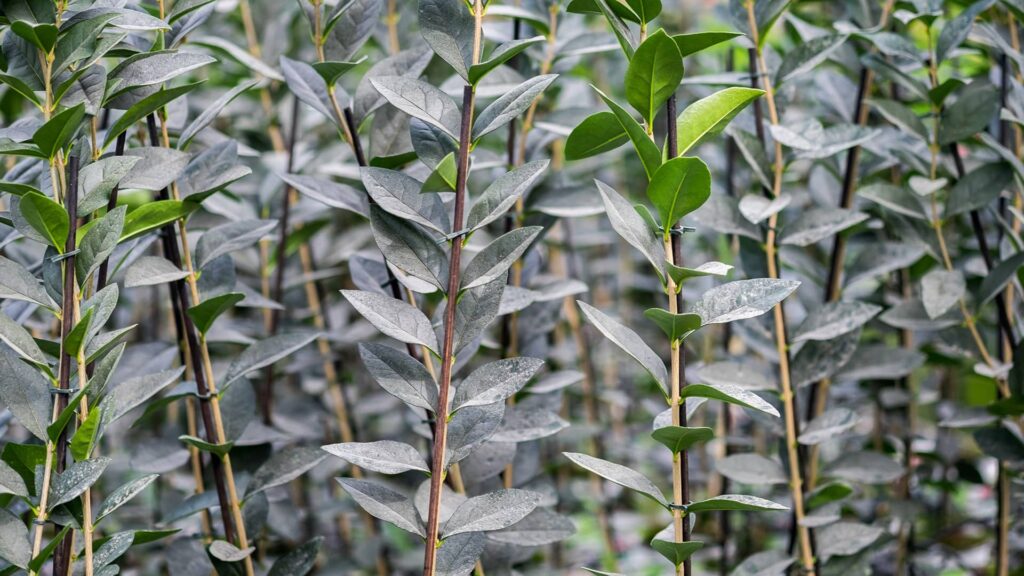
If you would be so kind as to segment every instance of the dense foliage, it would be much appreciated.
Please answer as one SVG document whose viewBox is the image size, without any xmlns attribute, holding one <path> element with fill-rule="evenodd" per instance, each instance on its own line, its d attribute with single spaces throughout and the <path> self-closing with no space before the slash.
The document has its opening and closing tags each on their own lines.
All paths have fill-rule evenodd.
<svg viewBox="0 0 1024 576">
<path fill-rule="evenodd" d="M 702 3 L 634 0 L 3 0 L 0 25 L 0 575 L 527 575 L 1022 574 L 1024 564 L 1024 367 L 1017 365 L 1024 277 L 1024 61 L 1021 0 L 725 0 Z"/>
</svg>

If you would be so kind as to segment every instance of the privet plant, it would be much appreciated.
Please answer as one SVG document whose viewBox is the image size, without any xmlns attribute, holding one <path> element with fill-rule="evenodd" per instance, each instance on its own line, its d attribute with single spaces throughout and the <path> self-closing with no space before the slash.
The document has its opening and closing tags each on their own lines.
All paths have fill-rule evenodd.
<svg viewBox="0 0 1024 576">
<path fill-rule="evenodd" d="M 546 574 L 1014 574 L 1022 571 L 1023 370 L 1017 365 L 1024 242 L 1024 67 L 1019 0 L 739 0 L 693 4 L 655 0 L 104 0 L 8 0 L 0 6 L 0 574 L 61 575 Z"/>
</svg>

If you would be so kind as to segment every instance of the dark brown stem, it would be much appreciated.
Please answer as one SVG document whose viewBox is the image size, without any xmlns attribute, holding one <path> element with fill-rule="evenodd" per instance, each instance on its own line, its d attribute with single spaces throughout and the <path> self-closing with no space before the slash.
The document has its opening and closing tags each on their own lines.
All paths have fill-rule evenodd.
<svg viewBox="0 0 1024 576">
<path fill-rule="evenodd" d="M 64 201 L 69 223 L 68 235 L 65 242 L 64 253 L 68 255 L 63 261 L 63 277 L 61 319 L 61 343 L 74 327 L 73 315 L 75 292 L 76 237 L 78 228 L 77 197 L 79 158 L 71 155 L 68 162 L 67 188 L 64 195 Z M 59 365 L 58 388 L 62 391 L 56 394 L 57 414 L 62 413 L 68 405 L 70 394 L 70 370 L 73 359 L 62 344 Z M 73 540 L 73 532 L 68 532 L 55 550 L 52 563 L 54 574 L 67 574 L 70 566 L 71 547 Z M 58 473 L 65 471 L 68 441 L 67 430 L 63 429 L 60 434 L 57 442 L 55 468 Z"/>
<path fill-rule="evenodd" d="M 668 98 L 666 105 L 666 145 L 668 158 L 674 158 L 678 156 L 677 110 L 677 99 L 674 94 Z M 688 450 L 684 450 L 679 453 L 679 458 L 675 459 L 674 464 L 677 468 L 676 473 L 681 478 L 682 498 L 682 504 L 689 504 L 690 500 L 689 493 Z M 672 263 L 676 266 L 683 266 L 681 242 L 682 238 L 682 229 L 679 222 L 673 224 L 673 230 L 671 237 Z M 679 360 L 676 368 L 678 372 L 677 378 L 681 389 L 686 387 L 685 372 L 685 343 L 679 342 Z M 679 425 L 683 427 L 687 427 L 687 417 L 684 400 L 673 405 L 672 409 L 676 411 Z M 682 520 L 682 529 L 681 542 L 690 542 L 690 525 L 689 514 L 684 513 Z M 676 310 L 681 311 L 685 308 L 681 289 L 678 293 L 669 296 L 676 299 Z M 684 574 L 692 575 L 691 559 L 687 558 L 683 565 Z"/>
<path fill-rule="evenodd" d="M 463 239 L 461 235 L 454 238 L 451 246 L 447 298 L 444 319 L 443 349 L 438 404 L 436 409 L 430 487 L 430 494 L 423 576 L 434 576 L 438 543 L 441 488 L 445 478 L 444 459 L 446 448 L 448 420 L 448 404 L 454 361 L 454 341 L 457 305 L 460 282 L 460 270 Z M 453 228 L 460 231 L 463 226 L 470 155 L 471 133 L 475 94 L 473 86 L 465 85 L 463 92 L 463 101 L 454 207 Z"/>
<path fill-rule="evenodd" d="M 282 195 L 278 242 L 276 248 L 276 265 L 271 297 L 278 303 L 283 303 L 283 290 L 284 272 L 286 267 L 287 239 L 293 192 L 291 186 L 286 185 Z M 260 398 L 261 415 L 265 424 L 270 425 L 272 421 L 274 369 L 272 364 L 266 368 Z M 299 99 L 294 97 L 292 111 L 292 128 L 287 153 L 287 172 L 292 173 L 294 168 L 295 148 L 297 137 L 300 113 Z M 282 309 L 275 308 L 271 312 L 270 321 L 268 327 L 268 336 L 274 336 L 278 332 L 281 320 Z"/>
<path fill-rule="evenodd" d="M 994 266 L 987 239 L 978 210 L 972 210 L 969 214 L 973 231 L 986 267 L 986 271 L 991 272 Z M 995 301 L 997 308 L 997 320 L 1001 334 L 1000 341 L 1007 338 L 1011 347 L 1016 339 L 1010 321 L 1006 306 L 1005 293 L 1001 293 L 996 296 Z M 949 148 L 957 171 L 958 179 L 962 179 L 965 174 L 963 162 L 956 144 L 951 144 Z"/>
<path fill-rule="evenodd" d="M 218 436 L 210 400 L 211 396 L 207 381 L 197 332 L 190 316 L 185 313 L 192 306 L 190 292 L 186 287 L 184 278 L 171 282 L 172 297 L 177 301 L 185 339 L 192 365 L 202 419 L 207 441 L 212 444 L 219 444 L 221 440 Z M 217 492 L 226 541 L 236 542 L 236 534 L 222 461 L 215 456 L 211 456 L 212 473 Z M 168 223 L 160 231 L 164 253 L 174 266 L 181 269 L 183 264 L 178 244 L 178 238 L 174 223 Z M 147 118 L 147 125 L 151 146 L 160 146 L 160 139 L 158 134 L 155 115 L 151 114 Z M 166 188 L 159 191 L 157 200 L 166 200 L 170 197 Z"/>
<path fill-rule="evenodd" d="M 108 281 L 108 276 L 109 258 L 105 258 L 101 264 L 97 273 L 96 287 L 97 291 L 105 287 Z M 116 139 L 114 156 L 119 157 L 124 155 L 127 131 L 120 133 Z M 115 185 L 111 191 L 107 206 L 108 213 L 114 210 L 117 207 L 119 187 Z"/>
</svg>

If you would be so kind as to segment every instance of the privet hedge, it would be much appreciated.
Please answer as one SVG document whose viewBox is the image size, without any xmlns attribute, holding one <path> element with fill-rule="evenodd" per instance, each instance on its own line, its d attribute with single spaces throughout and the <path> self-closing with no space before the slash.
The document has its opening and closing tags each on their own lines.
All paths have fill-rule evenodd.
<svg viewBox="0 0 1024 576">
<path fill-rule="evenodd" d="M 1024 571 L 1024 368 L 1017 365 L 1024 277 L 1024 62 L 1021 0 L 726 0 L 702 3 L 653 0 L 4 0 L 0 11 L 0 575 L 548 575 L 552 574 L 661 575 L 1017 574 Z"/>
</svg>

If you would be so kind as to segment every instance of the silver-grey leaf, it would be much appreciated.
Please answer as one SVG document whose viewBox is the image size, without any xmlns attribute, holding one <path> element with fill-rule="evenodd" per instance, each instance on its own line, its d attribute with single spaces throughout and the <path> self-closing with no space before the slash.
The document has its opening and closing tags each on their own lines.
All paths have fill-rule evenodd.
<svg viewBox="0 0 1024 576">
<path fill-rule="evenodd" d="M 564 452 L 564 455 L 576 464 L 606 479 L 622 486 L 638 492 L 654 500 L 663 506 L 667 506 L 667 502 L 661 490 L 656 486 L 645 476 L 627 467 L 584 454 Z"/>
<path fill-rule="evenodd" d="M 511 526 L 525 517 L 535 509 L 540 501 L 540 495 L 531 491 L 516 489 L 504 489 L 468 499 L 457 508 L 442 529 L 442 539 L 464 533 L 498 530 Z"/>
<path fill-rule="evenodd" d="M 371 78 L 372 85 L 391 105 L 408 114 L 438 128 L 454 139 L 458 140 L 461 124 L 461 112 L 453 99 L 439 89 L 423 81 L 399 76 Z"/>
<path fill-rule="evenodd" d="M 586 318 L 610 340 L 637 361 L 660 385 L 664 393 L 668 395 L 668 372 L 661 357 L 650 348 L 635 332 L 583 301 L 577 301 Z"/>
<path fill-rule="evenodd" d="M 399 474 L 412 470 L 421 471 L 430 474 L 430 467 L 416 448 L 401 442 L 386 440 L 372 442 L 355 442 L 334 444 L 322 446 L 323 450 L 348 462 L 354 466 L 384 474 Z"/>
<path fill-rule="evenodd" d="M 756 317 L 768 311 L 792 293 L 800 285 L 800 281 L 763 278 L 730 282 L 714 288 L 704 293 L 694 304 L 691 310 L 702 318 L 703 325 L 729 322 Z"/>
<path fill-rule="evenodd" d="M 508 211 L 516 202 L 520 198 L 542 178 L 550 162 L 546 159 L 527 163 L 501 175 L 489 185 L 474 203 L 468 216 L 467 227 L 471 230 L 476 230 L 492 222 Z"/>
<path fill-rule="evenodd" d="M 785 227 L 779 239 L 779 243 L 783 245 L 808 246 L 837 234 L 868 219 L 868 214 L 862 212 L 837 208 L 813 208 L 804 212 L 796 220 Z"/>
<path fill-rule="evenodd" d="M 431 412 L 437 409 L 438 388 L 433 378 L 423 365 L 404 352 L 378 343 L 366 342 L 359 344 L 360 355 L 367 370 L 378 384 L 387 392 L 412 406 L 422 408 Z"/>
<path fill-rule="evenodd" d="M 264 463 L 257 469 L 247 487 L 245 496 L 246 500 L 259 493 L 274 487 L 288 483 L 313 468 L 327 457 L 322 451 L 312 447 L 292 446 L 276 452 Z"/>
<path fill-rule="evenodd" d="M 110 458 L 101 457 L 72 463 L 63 473 L 56 474 L 51 488 L 48 509 L 51 510 L 78 497 L 96 482 L 111 460 Z"/>
<path fill-rule="evenodd" d="M 881 311 L 881 307 L 868 303 L 849 301 L 842 301 L 828 303 L 810 313 L 791 338 L 792 343 L 810 340 L 830 340 L 859 328 L 865 324 Z"/>
<path fill-rule="evenodd" d="M 248 247 L 257 242 L 276 228 L 278 224 L 278 220 L 240 220 L 219 225 L 204 232 L 196 246 L 195 253 L 196 267 L 201 269 L 217 257 Z"/>
<path fill-rule="evenodd" d="M 0 557 L 11 564 L 20 568 L 27 568 L 32 558 L 32 550 L 29 540 L 28 529 L 22 520 L 4 508 L 0 508 Z"/>
<path fill-rule="evenodd" d="M 474 124 L 472 138 L 476 140 L 506 124 L 517 117 L 529 108 L 536 97 L 542 92 L 557 78 L 557 74 L 548 74 L 530 78 L 498 98 L 482 111 L 477 118 Z"/>
<path fill-rule="evenodd" d="M 126 271 L 124 284 L 126 288 L 156 285 L 183 279 L 188 276 L 188 272 L 177 267 L 165 258 L 158 256 L 142 256 L 131 264 Z"/>
<path fill-rule="evenodd" d="M 652 231 L 630 202 L 613 189 L 600 181 L 595 181 L 604 203 L 606 212 L 613 228 L 618 234 L 632 246 L 641 252 L 646 257 L 660 277 L 664 277 L 663 268 L 666 257 L 663 245 Z"/>
<path fill-rule="evenodd" d="M 500 277 L 504 277 L 509 268 L 531 247 L 534 241 L 543 230 L 541 226 L 529 226 L 517 228 L 495 239 L 475 256 L 467 266 L 463 274 L 461 290 L 465 290 L 486 284 Z"/>
<path fill-rule="evenodd" d="M 342 290 L 344 296 L 360 314 L 383 333 L 404 343 L 422 345 L 438 353 L 439 347 L 436 335 L 430 322 L 420 310 L 404 302 L 385 295 L 362 291 Z"/>
<path fill-rule="evenodd" d="M 826 411 L 806 425 L 798 438 L 799 443 L 807 445 L 814 445 L 837 438 L 854 427 L 859 419 L 856 413 L 849 409 L 840 407 L 836 407 Z"/>
<path fill-rule="evenodd" d="M 297 174 L 287 174 L 281 173 L 279 177 L 302 194 L 312 199 L 331 207 L 347 210 L 368 217 L 368 208 L 365 194 L 346 184 L 333 181 L 323 177 Z"/>
<path fill-rule="evenodd" d="M 48 379 L 39 372 L 26 364 L 4 347 L 0 347 L 0 400 L 26 429 L 39 439 L 44 441 L 48 440 L 47 431 L 51 419 L 53 403 Z"/>
<path fill-rule="evenodd" d="M 452 410 L 453 412 L 468 406 L 480 406 L 502 401 L 520 391 L 545 363 L 543 360 L 526 357 L 515 357 L 491 362 L 475 370 L 458 385 L 454 396 Z"/>
<path fill-rule="evenodd" d="M 435 230 L 441 234 L 447 234 L 450 228 L 448 212 L 438 194 L 421 193 L 422 183 L 415 179 L 401 172 L 381 168 L 363 167 L 360 172 L 364 186 L 371 197 L 383 210 L 398 217 L 412 221 Z"/>
<path fill-rule="evenodd" d="M 426 537 L 418 518 L 417 512 L 411 500 L 407 497 L 378 483 L 348 478 L 338 478 L 337 480 L 344 490 L 370 515 L 393 524 L 398 527 L 421 537 Z"/>
<path fill-rule="evenodd" d="M 251 372 L 271 365 L 304 347 L 319 337 L 318 333 L 287 333 L 269 337 L 252 344 L 233 360 L 222 380 L 221 391 L 240 378 Z"/>
<path fill-rule="evenodd" d="M 957 270 L 949 271 L 942 269 L 932 269 L 921 279 L 921 299 L 925 310 L 929 318 L 933 320 L 943 315 L 959 303 L 966 293 L 966 281 L 962 273 Z"/>
<path fill-rule="evenodd" d="M 753 485 L 780 485 L 789 483 L 788 475 L 780 462 L 755 453 L 733 454 L 715 463 L 716 470 L 725 477 L 736 482 Z"/>
</svg>

